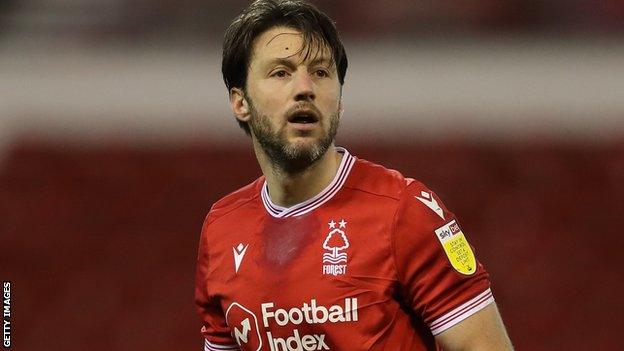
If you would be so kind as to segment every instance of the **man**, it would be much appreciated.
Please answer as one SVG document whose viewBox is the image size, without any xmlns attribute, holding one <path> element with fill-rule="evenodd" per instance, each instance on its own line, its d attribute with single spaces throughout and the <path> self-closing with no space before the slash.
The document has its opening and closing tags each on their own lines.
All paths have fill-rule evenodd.
<svg viewBox="0 0 624 351">
<path fill-rule="evenodd" d="M 453 214 L 446 209 L 437 196 L 422 184 L 399 173 L 357 158 L 333 144 L 342 110 L 341 93 L 347 67 L 347 57 L 332 21 L 310 4 L 300 1 L 259 0 L 252 3 L 230 26 L 225 35 L 222 69 L 234 116 L 249 136 L 264 176 L 213 204 L 204 224 L 199 247 L 196 286 L 196 303 L 202 319 L 206 350 L 436 350 L 512 350 L 489 288 L 488 275 L 475 258 Z"/>
</svg>

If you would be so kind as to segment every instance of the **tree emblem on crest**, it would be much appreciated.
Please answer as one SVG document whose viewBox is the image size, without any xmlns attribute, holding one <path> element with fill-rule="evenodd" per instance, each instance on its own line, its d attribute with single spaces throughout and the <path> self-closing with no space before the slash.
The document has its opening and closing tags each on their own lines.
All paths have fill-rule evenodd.
<svg viewBox="0 0 624 351">
<path fill-rule="evenodd" d="M 340 255 L 338 251 L 347 249 L 349 246 L 349 242 L 344 231 L 340 229 L 333 229 L 328 235 L 325 240 L 323 244 L 323 248 L 327 250 L 332 250 L 331 258 L 338 258 Z M 346 253 L 345 256 L 346 261 Z"/>
</svg>

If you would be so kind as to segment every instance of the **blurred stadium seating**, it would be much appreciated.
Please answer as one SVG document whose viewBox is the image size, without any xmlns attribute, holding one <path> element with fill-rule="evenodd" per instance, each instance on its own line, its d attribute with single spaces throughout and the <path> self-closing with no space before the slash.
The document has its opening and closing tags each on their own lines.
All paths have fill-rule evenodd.
<svg viewBox="0 0 624 351">
<path fill-rule="evenodd" d="M 15 346 L 21 350 L 51 349 L 56 350 L 174 350 L 198 348 L 198 322 L 192 306 L 193 274 L 197 235 L 206 209 L 229 189 L 236 189 L 260 173 L 248 149 L 202 145 L 152 150 L 124 145 L 104 145 L 78 150 L 58 144 L 18 143 L 9 153 L 0 176 L 2 248 L 2 266 L 9 266 L 15 294 Z M 544 350 L 613 349 L 619 342 L 619 328 L 604 326 L 586 334 L 588 320 L 618 321 L 623 283 L 620 266 L 616 264 L 622 248 L 620 234 L 624 204 L 624 143 L 586 147 L 546 145 L 415 144 L 373 146 L 362 144 L 351 146 L 351 152 L 371 160 L 382 161 L 429 184 L 458 215 L 480 257 L 492 275 L 495 294 L 517 349 Z"/>
</svg>

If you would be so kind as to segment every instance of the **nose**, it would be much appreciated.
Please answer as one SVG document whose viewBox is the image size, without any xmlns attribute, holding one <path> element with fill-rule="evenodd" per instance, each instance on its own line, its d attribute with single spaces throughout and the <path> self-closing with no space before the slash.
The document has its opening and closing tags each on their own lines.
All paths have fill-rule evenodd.
<svg viewBox="0 0 624 351">
<path fill-rule="evenodd" d="M 315 83 L 310 75 L 307 70 L 300 70 L 295 74 L 294 87 L 294 97 L 295 101 L 314 101 L 315 97 Z"/>
</svg>

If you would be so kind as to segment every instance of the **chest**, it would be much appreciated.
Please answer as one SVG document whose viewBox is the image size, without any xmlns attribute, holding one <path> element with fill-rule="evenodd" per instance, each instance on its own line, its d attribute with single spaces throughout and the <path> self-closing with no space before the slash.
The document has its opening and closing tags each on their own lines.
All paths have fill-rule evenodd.
<svg viewBox="0 0 624 351">
<path fill-rule="evenodd" d="M 213 284 L 222 288 L 218 295 L 235 298 L 249 295 L 250 288 L 255 292 L 251 295 L 262 297 L 275 297 L 278 291 L 287 303 L 291 293 L 298 297 L 308 294 L 312 297 L 328 297 L 369 284 L 379 285 L 378 289 L 384 290 L 383 284 L 372 282 L 378 279 L 392 280 L 394 274 L 392 262 L 391 222 L 370 213 L 336 213 L 320 211 L 309 215 L 284 219 L 267 216 L 251 221 L 242 220 L 218 241 L 219 245 L 211 247 L 210 266 L 214 268 Z"/>
<path fill-rule="evenodd" d="M 257 331 L 258 341 L 277 343 L 290 337 L 296 337 L 301 343 L 308 342 L 317 346 L 328 343 L 332 336 L 350 333 L 357 329 L 374 330 L 367 319 L 374 315 L 375 324 L 391 318 L 399 306 L 392 300 L 396 283 L 391 238 L 391 220 L 381 219 L 375 211 L 352 213 L 327 211 L 295 218 L 277 219 L 268 216 L 254 221 L 241 221 L 226 240 L 218 240 L 222 244 L 211 251 L 211 272 L 207 283 L 212 294 L 219 297 L 228 325 L 238 326 L 240 333 L 249 322 L 249 330 Z"/>
</svg>

